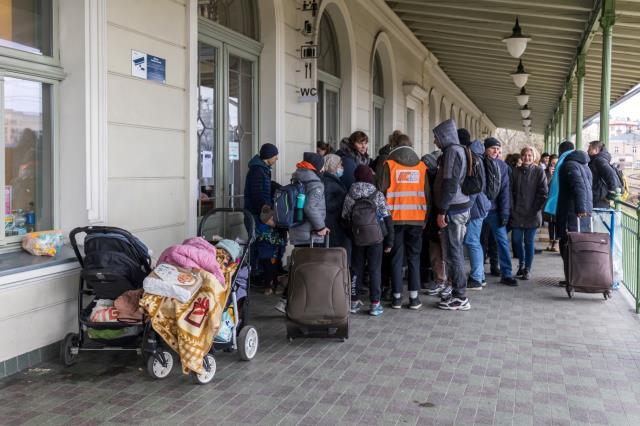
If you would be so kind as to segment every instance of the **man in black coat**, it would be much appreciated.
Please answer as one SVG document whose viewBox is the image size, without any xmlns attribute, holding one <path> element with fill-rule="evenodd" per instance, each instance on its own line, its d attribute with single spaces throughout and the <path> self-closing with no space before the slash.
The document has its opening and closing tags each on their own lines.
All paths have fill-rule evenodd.
<svg viewBox="0 0 640 426">
<path fill-rule="evenodd" d="M 564 265 L 565 280 L 568 276 L 567 232 L 578 232 L 578 220 L 580 220 L 580 231 L 589 231 L 590 225 L 589 216 L 592 212 L 593 207 L 592 188 L 592 174 L 588 166 L 589 157 L 585 151 L 576 150 L 572 142 L 566 141 L 559 145 L 559 155 L 571 150 L 564 160 L 560 168 L 554 173 L 559 173 L 559 188 L 556 215 L 556 235 L 560 240 L 560 247 Z"/>
<path fill-rule="evenodd" d="M 588 152 L 590 158 L 589 167 L 591 171 L 593 179 L 592 193 L 593 201 L 593 207 L 598 208 L 609 208 L 612 197 L 615 193 L 617 188 L 621 187 L 618 177 L 611 164 L 611 155 L 606 149 L 603 143 L 599 141 L 593 141 L 589 143 Z"/>
<path fill-rule="evenodd" d="M 270 143 L 264 143 L 260 149 L 259 154 L 254 156 L 248 164 L 249 168 L 246 178 L 244 192 L 244 208 L 250 211 L 257 218 L 260 214 L 263 206 L 272 206 L 271 187 L 271 169 L 278 159 L 278 150 L 276 146 Z"/>
</svg>

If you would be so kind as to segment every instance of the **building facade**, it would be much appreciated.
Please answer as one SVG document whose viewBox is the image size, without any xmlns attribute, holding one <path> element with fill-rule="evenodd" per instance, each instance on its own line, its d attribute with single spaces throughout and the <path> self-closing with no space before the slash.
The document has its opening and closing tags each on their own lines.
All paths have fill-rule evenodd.
<svg viewBox="0 0 640 426">
<path fill-rule="evenodd" d="M 420 155 L 434 150 L 431 128 L 444 119 L 453 118 L 478 138 L 490 134 L 496 127 L 445 74 L 434 57 L 382 0 L 229 0 L 90 0 L 0 0 L 0 138 L 5 168 L 0 185 L 5 187 L 5 233 L 0 238 L 8 266 L 0 272 L 0 360 L 7 374 L 26 367 L 47 356 L 65 334 L 76 329 L 78 266 L 67 251 L 53 260 L 25 268 L 19 245 L 23 215 L 31 229 L 61 229 L 66 233 L 78 225 L 105 224 L 127 228 L 147 243 L 157 255 L 166 247 L 195 234 L 199 216 L 214 206 L 240 205 L 247 163 L 263 142 L 276 143 L 281 155 L 273 176 L 281 183 L 287 182 L 303 152 L 315 150 L 315 142 L 322 139 L 337 147 L 340 139 L 359 129 L 370 135 L 372 157 L 396 128 L 411 136 Z"/>
</svg>

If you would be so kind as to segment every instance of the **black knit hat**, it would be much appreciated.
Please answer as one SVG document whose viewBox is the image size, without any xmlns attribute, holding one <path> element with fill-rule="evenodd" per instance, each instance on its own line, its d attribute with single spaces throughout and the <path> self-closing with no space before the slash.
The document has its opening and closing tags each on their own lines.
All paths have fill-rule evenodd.
<svg viewBox="0 0 640 426">
<path fill-rule="evenodd" d="M 321 171 L 324 165 L 324 158 L 320 155 L 316 153 L 310 152 L 305 152 L 303 155 L 303 160 L 313 165 L 317 172 Z"/>
<path fill-rule="evenodd" d="M 278 155 L 278 150 L 276 146 L 270 143 L 266 143 L 261 146 L 259 154 L 260 158 L 264 160 L 272 158 Z"/>
<path fill-rule="evenodd" d="M 490 137 L 485 139 L 484 144 L 485 149 L 487 149 L 494 146 L 501 147 L 501 142 L 497 139 L 493 137 Z"/>
<path fill-rule="evenodd" d="M 565 141 L 561 143 L 558 148 L 559 152 L 559 154 L 561 154 L 567 151 L 576 149 L 575 148 L 575 145 L 570 141 Z"/>
<path fill-rule="evenodd" d="M 465 146 L 469 146 L 471 143 L 471 136 L 468 130 L 464 128 L 459 128 L 457 131 L 459 141 L 461 145 Z"/>
<path fill-rule="evenodd" d="M 372 169 L 366 165 L 362 164 L 357 166 L 355 170 L 354 175 L 356 182 L 364 182 L 372 184 L 374 183 L 374 177 Z"/>
</svg>

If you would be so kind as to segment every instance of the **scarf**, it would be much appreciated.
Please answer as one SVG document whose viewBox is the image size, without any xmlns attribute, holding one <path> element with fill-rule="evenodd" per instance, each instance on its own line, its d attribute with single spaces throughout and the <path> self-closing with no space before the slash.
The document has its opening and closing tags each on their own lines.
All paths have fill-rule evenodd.
<svg viewBox="0 0 640 426">
<path fill-rule="evenodd" d="M 575 150 L 570 150 L 565 152 L 560 156 L 556 165 L 554 173 L 552 177 L 550 185 L 548 198 L 544 210 L 544 212 L 551 215 L 556 215 L 559 192 L 559 175 L 560 169 L 564 161 L 569 154 Z"/>
</svg>

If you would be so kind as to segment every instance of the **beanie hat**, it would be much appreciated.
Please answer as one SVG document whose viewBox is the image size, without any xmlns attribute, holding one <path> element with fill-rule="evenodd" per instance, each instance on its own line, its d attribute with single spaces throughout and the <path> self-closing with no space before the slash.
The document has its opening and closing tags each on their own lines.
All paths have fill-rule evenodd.
<svg viewBox="0 0 640 426">
<path fill-rule="evenodd" d="M 357 166 L 354 173 L 355 178 L 357 182 L 364 182 L 372 184 L 374 183 L 374 179 L 372 170 L 369 166 L 362 164 Z"/>
<path fill-rule="evenodd" d="M 240 246 L 237 242 L 228 239 L 224 239 L 217 243 L 215 247 L 227 251 L 230 255 L 230 256 L 234 261 L 240 257 L 241 250 Z"/>
<path fill-rule="evenodd" d="M 266 143 L 261 146 L 259 154 L 260 158 L 264 160 L 272 158 L 278 155 L 278 150 L 276 146 L 270 143 Z"/>
<path fill-rule="evenodd" d="M 264 205 L 261 210 L 260 217 L 260 221 L 265 224 L 271 219 L 273 218 L 273 213 L 272 209 L 268 205 Z"/>
<path fill-rule="evenodd" d="M 500 147 L 501 147 L 501 142 L 497 139 L 493 137 L 488 137 L 490 138 L 485 139 L 484 144 L 485 149 L 487 149 L 495 146 Z"/>
<path fill-rule="evenodd" d="M 303 159 L 304 161 L 309 163 L 314 167 L 317 172 L 321 171 L 324 165 L 324 158 L 318 154 L 317 153 L 309 152 L 305 152 L 303 155 Z"/>
<path fill-rule="evenodd" d="M 471 144 L 471 136 L 468 130 L 463 128 L 459 128 L 457 131 L 459 141 L 461 145 L 468 146 Z"/>
<path fill-rule="evenodd" d="M 576 149 L 575 148 L 575 146 L 572 142 L 568 141 L 563 141 L 559 146 L 559 154 L 561 154 L 567 151 Z"/>
</svg>

